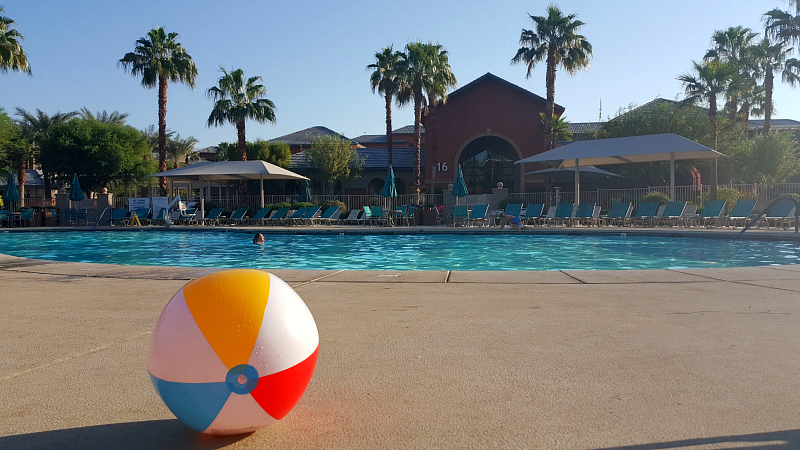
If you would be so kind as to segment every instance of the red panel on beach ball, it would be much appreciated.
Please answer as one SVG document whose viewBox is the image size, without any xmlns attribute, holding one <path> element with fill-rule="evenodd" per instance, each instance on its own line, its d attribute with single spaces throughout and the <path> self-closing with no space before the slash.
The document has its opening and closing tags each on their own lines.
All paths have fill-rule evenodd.
<svg viewBox="0 0 800 450">
<path fill-rule="evenodd" d="M 253 397 L 269 415 L 279 420 L 288 414 L 303 395 L 312 377 L 316 364 L 318 353 L 318 347 L 306 360 L 294 366 L 280 372 L 260 378 L 257 387 L 250 393 Z"/>
</svg>

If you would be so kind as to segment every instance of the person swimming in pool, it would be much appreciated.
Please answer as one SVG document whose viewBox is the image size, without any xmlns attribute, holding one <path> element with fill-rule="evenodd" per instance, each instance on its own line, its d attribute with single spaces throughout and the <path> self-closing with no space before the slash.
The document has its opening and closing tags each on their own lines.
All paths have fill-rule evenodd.
<svg viewBox="0 0 800 450">
<path fill-rule="evenodd" d="M 505 228 L 506 225 L 509 225 L 511 229 L 515 229 L 521 230 L 525 227 L 522 222 L 520 217 L 517 216 L 505 215 L 500 220 L 499 224 L 501 229 Z"/>
<path fill-rule="evenodd" d="M 264 236 L 260 233 L 258 233 L 254 236 L 253 240 L 253 244 L 264 244 L 265 242 Z"/>
</svg>

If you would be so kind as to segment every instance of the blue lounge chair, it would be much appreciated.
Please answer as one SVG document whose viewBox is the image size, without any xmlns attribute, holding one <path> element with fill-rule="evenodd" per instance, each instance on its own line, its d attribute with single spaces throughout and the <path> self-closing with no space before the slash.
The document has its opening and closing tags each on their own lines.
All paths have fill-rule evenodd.
<svg viewBox="0 0 800 450">
<path fill-rule="evenodd" d="M 765 223 L 767 228 L 771 226 L 780 226 L 784 229 L 788 227 L 790 220 L 794 220 L 796 206 L 794 202 L 789 200 L 777 202 L 762 220 L 762 223 Z"/>
<path fill-rule="evenodd" d="M 544 203 L 538 203 L 536 204 L 528 204 L 527 208 L 524 215 L 524 218 L 527 224 L 535 225 L 540 223 L 541 216 L 543 212 L 544 208 Z"/>
<path fill-rule="evenodd" d="M 629 203 L 616 203 L 612 204 L 612 207 L 607 216 L 601 219 L 601 225 L 622 225 L 630 218 L 632 211 L 632 203 L 628 202 Z"/>
<path fill-rule="evenodd" d="M 599 216 L 599 211 L 596 211 L 596 203 L 580 203 L 576 209 L 576 212 L 573 218 L 568 223 L 571 225 L 582 224 L 593 225 L 595 222 L 597 212 Z"/>
<path fill-rule="evenodd" d="M 215 208 L 210 211 L 205 219 L 203 219 L 205 224 L 212 225 L 219 224 L 222 212 L 223 212 L 222 208 Z"/>
<path fill-rule="evenodd" d="M 312 226 L 314 221 L 318 224 L 330 224 L 334 220 L 334 216 L 340 211 L 339 207 L 333 206 L 329 206 L 322 214 L 322 215 L 312 221 Z M 338 216 L 335 217 L 338 218 Z"/>
<path fill-rule="evenodd" d="M 560 203 L 557 204 L 555 213 L 553 217 L 549 222 L 549 225 L 568 224 L 572 219 L 574 212 L 574 203 Z"/>
<path fill-rule="evenodd" d="M 291 208 L 285 207 L 279 209 L 271 216 L 263 221 L 265 224 L 276 225 L 281 223 L 290 209 Z"/>
<path fill-rule="evenodd" d="M 242 223 L 249 223 L 254 225 L 259 224 L 264 220 L 271 210 L 271 207 L 265 207 L 260 209 L 259 209 L 253 217 L 244 219 Z"/>
<path fill-rule="evenodd" d="M 235 225 L 241 223 L 245 215 L 249 209 L 249 207 L 239 207 L 232 213 L 230 217 L 220 220 L 220 222 L 231 225 Z"/>
<path fill-rule="evenodd" d="M 467 219 L 469 215 L 468 213 L 468 209 L 467 205 L 455 205 L 453 208 L 453 219 L 451 225 L 456 226 L 459 224 L 465 224 Z"/>
<path fill-rule="evenodd" d="M 296 220 L 298 220 L 302 218 L 305 213 L 308 209 L 308 207 L 299 207 L 293 214 L 283 219 L 282 222 L 283 225 L 290 225 Z"/>
<path fill-rule="evenodd" d="M 372 206 L 371 208 L 370 225 L 382 225 L 384 226 L 388 225 L 388 216 L 384 212 L 382 206 Z"/>
<path fill-rule="evenodd" d="M 652 219 L 656 213 L 659 207 L 659 202 L 642 202 L 639 206 L 635 215 L 631 217 L 627 220 L 622 222 L 625 224 L 638 225 L 640 226 L 649 223 Z"/>
<path fill-rule="evenodd" d="M 363 214 L 361 215 L 359 220 L 360 220 L 366 227 L 367 223 L 371 221 L 372 213 L 371 208 L 368 206 L 364 206 L 362 207 L 363 211 Z"/>
<path fill-rule="evenodd" d="M 112 211 L 111 220 L 111 226 L 124 223 L 127 216 L 129 212 L 127 208 L 117 208 Z"/>
<path fill-rule="evenodd" d="M 668 202 L 660 216 L 654 216 L 653 225 L 662 225 L 672 226 L 673 223 L 678 224 L 684 213 L 684 209 L 686 208 L 687 202 Z"/>
<path fill-rule="evenodd" d="M 734 206 L 729 215 L 725 218 L 724 225 L 736 227 L 739 222 L 743 228 L 748 219 L 749 219 L 757 203 L 757 200 L 738 200 Z"/>
<path fill-rule="evenodd" d="M 482 225 L 485 223 L 488 223 L 486 217 L 488 210 L 489 204 L 484 204 L 482 205 L 474 205 L 472 210 L 469 215 L 465 220 L 465 225 L 470 226 L 474 223 L 478 223 Z"/>
<path fill-rule="evenodd" d="M 312 225 L 312 220 L 316 218 L 316 216 L 320 213 L 321 207 L 317 206 L 313 206 L 308 208 L 302 217 L 293 224 L 299 225 L 304 224 Z"/>
<path fill-rule="evenodd" d="M 506 215 L 515 216 L 520 217 L 523 204 L 524 203 L 508 203 L 505 209 L 503 214 Z"/>
<path fill-rule="evenodd" d="M 33 209 L 23 209 L 17 219 L 18 225 L 21 226 L 26 223 L 28 226 L 32 226 L 34 219 L 33 215 L 34 211 Z"/>
<path fill-rule="evenodd" d="M 702 211 L 697 217 L 686 220 L 684 224 L 688 226 L 697 225 L 701 225 L 709 228 L 713 225 L 716 226 L 718 222 L 723 216 L 726 201 L 722 200 L 718 200 L 716 201 L 710 201 L 706 202 Z"/>
<path fill-rule="evenodd" d="M 167 209 L 165 208 L 161 208 L 156 215 L 152 218 L 148 220 L 148 224 L 151 225 L 162 225 L 165 223 L 167 216 Z"/>
</svg>

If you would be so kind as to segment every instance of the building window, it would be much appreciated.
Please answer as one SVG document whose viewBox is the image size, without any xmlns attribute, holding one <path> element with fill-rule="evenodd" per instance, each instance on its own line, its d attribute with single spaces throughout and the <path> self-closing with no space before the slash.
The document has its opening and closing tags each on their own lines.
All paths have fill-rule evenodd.
<svg viewBox="0 0 800 450">
<path fill-rule="evenodd" d="M 384 185 L 384 180 L 380 178 L 374 178 L 368 183 L 367 192 L 368 195 L 380 195 Z"/>
<path fill-rule="evenodd" d="M 503 182 L 505 187 L 515 191 L 519 185 L 519 169 L 513 164 L 517 157 L 517 152 L 509 142 L 497 136 L 485 136 L 475 140 L 468 144 L 460 156 L 459 163 L 461 165 L 465 181 L 470 194 L 490 193 L 496 186 L 498 182 Z"/>
</svg>

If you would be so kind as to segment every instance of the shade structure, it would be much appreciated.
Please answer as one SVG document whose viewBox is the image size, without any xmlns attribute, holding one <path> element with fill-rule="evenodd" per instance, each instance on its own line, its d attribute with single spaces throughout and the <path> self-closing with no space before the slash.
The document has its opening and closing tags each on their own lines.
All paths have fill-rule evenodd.
<svg viewBox="0 0 800 450">
<path fill-rule="evenodd" d="M 16 185 L 16 182 L 13 173 L 9 173 L 5 191 L 2 195 L 2 200 L 5 202 L 16 202 L 20 201 L 20 195 Z"/>
<path fill-rule="evenodd" d="M 302 184 L 301 189 L 299 201 L 302 202 L 312 203 L 312 198 L 309 185 L 308 180 L 302 180 Z"/>
<path fill-rule="evenodd" d="M 452 195 L 456 197 L 464 197 L 468 195 L 468 191 L 465 183 L 461 166 L 459 164 L 454 185 L 452 192 Z"/>
<path fill-rule="evenodd" d="M 515 164 L 533 162 L 550 164 L 558 168 L 579 167 L 583 164 L 588 165 L 609 165 L 614 164 L 670 161 L 671 174 L 670 178 L 671 184 L 670 197 L 674 198 L 674 160 L 717 158 L 726 156 L 719 152 L 673 133 L 659 134 L 574 142 L 555 149 L 516 161 Z M 575 174 L 575 190 L 576 202 L 579 202 L 580 184 L 580 169 Z"/>
<path fill-rule="evenodd" d="M 385 183 L 381 192 L 381 196 L 388 198 L 393 198 L 397 197 L 394 173 L 393 172 L 393 167 L 389 166 Z"/>
<path fill-rule="evenodd" d="M 69 197 L 69 200 L 77 202 L 82 201 L 85 197 L 81 189 L 77 175 L 75 174 L 72 181 Z"/>
<path fill-rule="evenodd" d="M 308 178 L 264 161 L 256 160 L 252 161 L 229 161 L 207 162 L 198 163 L 149 175 L 149 177 L 165 177 L 170 179 L 196 182 L 215 181 L 248 180 L 260 180 L 261 202 L 261 207 L 264 208 L 263 180 L 278 179 L 309 180 Z"/>
<path fill-rule="evenodd" d="M 555 168 L 550 168 L 526 173 L 526 175 L 535 174 L 559 177 L 574 177 L 575 169 L 574 167 L 561 169 Z M 613 176 L 617 177 L 620 175 L 592 166 L 581 166 L 579 169 L 582 176 L 588 175 L 607 176 Z"/>
</svg>

